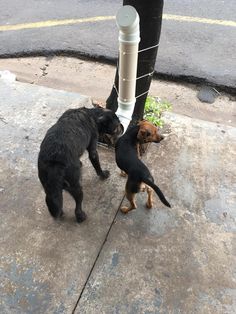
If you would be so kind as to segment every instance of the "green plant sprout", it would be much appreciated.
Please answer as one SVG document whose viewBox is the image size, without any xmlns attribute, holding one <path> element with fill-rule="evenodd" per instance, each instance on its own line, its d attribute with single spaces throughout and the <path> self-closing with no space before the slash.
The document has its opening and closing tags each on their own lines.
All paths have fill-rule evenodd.
<svg viewBox="0 0 236 314">
<path fill-rule="evenodd" d="M 157 126 L 161 128 L 164 126 L 164 122 L 161 118 L 163 112 L 172 110 L 172 106 L 168 101 L 162 100 L 158 97 L 148 96 L 145 103 L 144 114 L 144 119 L 145 119 Z"/>
</svg>

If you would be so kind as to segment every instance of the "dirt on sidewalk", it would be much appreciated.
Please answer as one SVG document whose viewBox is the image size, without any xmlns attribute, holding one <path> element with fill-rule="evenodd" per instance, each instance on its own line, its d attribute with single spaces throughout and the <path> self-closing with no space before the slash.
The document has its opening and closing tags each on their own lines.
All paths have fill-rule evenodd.
<svg viewBox="0 0 236 314">
<path fill-rule="evenodd" d="M 116 70 L 114 66 L 98 62 L 66 57 L 54 57 L 36 57 L 9 59 L 0 59 L 0 70 L 8 70 L 16 74 L 18 81 L 25 82 L 78 93 L 90 96 L 94 100 L 104 105 L 111 90 L 113 83 Z M 197 98 L 197 94 L 201 87 L 193 84 L 185 84 L 153 79 L 149 94 L 156 96 L 171 103 L 173 107 L 173 112 L 181 114 L 190 117 L 232 126 L 236 126 L 236 97 L 219 91 L 220 93 L 213 104 L 203 103 Z"/>
</svg>

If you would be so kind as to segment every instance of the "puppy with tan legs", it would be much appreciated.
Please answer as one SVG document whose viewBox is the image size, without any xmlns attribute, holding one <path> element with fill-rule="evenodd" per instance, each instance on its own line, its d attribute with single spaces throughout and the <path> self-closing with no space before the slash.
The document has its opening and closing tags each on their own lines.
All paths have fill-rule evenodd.
<svg viewBox="0 0 236 314">
<path fill-rule="evenodd" d="M 154 182 L 154 179 L 151 174 L 149 170 L 143 162 L 139 158 L 139 150 L 138 145 L 143 143 L 154 142 L 158 143 L 164 138 L 159 132 L 158 128 L 151 123 L 147 121 L 143 120 L 138 125 L 130 127 L 123 136 L 119 138 L 116 144 L 115 150 L 116 154 L 116 162 L 119 168 L 128 175 L 125 189 L 126 193 L 126 196 L 130 203 L 128 207 L 125 206 L 121 208 L 122 213 L 127 213 L 131 210 L 137 208 L 135 201 L 135 194 L 144 188 L 143 182 L 145 184 L 148 196 L 147 202 L 146 204 L 147 208 L 152 208 L 153 204 L 153 189 L 160 199 L 162 203 L 168 207 L 171 207 L 169 203 L 166 199 L 162 192 Z"/>
</svg>

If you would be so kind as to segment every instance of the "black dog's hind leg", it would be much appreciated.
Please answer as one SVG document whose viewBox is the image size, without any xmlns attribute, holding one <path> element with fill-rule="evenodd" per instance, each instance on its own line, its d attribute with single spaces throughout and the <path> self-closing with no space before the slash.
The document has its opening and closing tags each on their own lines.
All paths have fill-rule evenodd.
<svg viewBox="0 0 236 314">
<path fill-rule="evenodd" d="M 58 218 L 62 216 L 63 216 L 63 212 L 62 208 L 63 200 L 62 191 L 54 191 L 51 193 L 47 193 L 46 191 L 46 203 L 48 207 L 48 209 L 50 213 L 54 218 Z"/>
<path fill-rule="evenodd" d="M 82 188 L 80 184 L 76 184 L 78 185 L 73 186 L 73 188 L 69 188 L 68 191 L 72 196 L 74 199 L 76 203 L 75 213 L 76 219 L 78 223 L 83 222 L 87 217 L 86 213 L 82 210 L 82 206 L 83 194 Z"/>
<path fill-rule="evenodd" d="M 44 188 L 46 196 L 46 202 L 48 209 L 50 213 L 54 218 L 58 218 L 62 216 L 63 214 L 63 209 L 62 211 L 63 203 L 63 199 L 62 192 L 64 176 L 64 169 L 59 165 L 55 164 L 48 167 L 47 168 L 46 172 L 45 170 L 40 168 L 39 175 L 40 180 Z"/>
<path fill-rule="evenodd" d="M 104 172 L 101 168 L 99 158 L 97 150 L 97 140 L 93 140 L 89 147 L 88 148 L 89 158 L 93 166 L 96 171 L 97 175 L 102 179 L 106 179 L 108 178 L 110 174 L 108 170 L 104 170 Z"/>
<path fill-rule="evenodd" d="M 69 183 L 65 186 L 65 190 L 69 192 L 74 199 L 76 203 L 75 213 L 76 219 L 78 223 L 83 222 L 87 217 L 86 213 L 82 210 L 83 191 L 79 180 L 80 178 L 80 171 L 79 167 L 74 167 L 67 171 L 66 177 L 66 181 Z"/>
</svg>

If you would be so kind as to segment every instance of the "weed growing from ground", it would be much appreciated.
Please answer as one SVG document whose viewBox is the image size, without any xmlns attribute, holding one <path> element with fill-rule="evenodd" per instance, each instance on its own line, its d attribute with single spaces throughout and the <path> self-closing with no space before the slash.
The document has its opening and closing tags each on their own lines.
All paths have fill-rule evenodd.
<svg viewBox="0 0 236 314">
<path fill-rule="evenodd" d="M 158 97 L 148 96 L 145 103 L 144 115 L 144 119 L 145 119 L 157 126 L 161 128 L 164 126 L 164 121 L 160 118 L 162 117 L 162 113 L 166 111 L 170 111 L 172 109 L 172 105 L 167 101 L 163 100 Z"/>
</svg>

